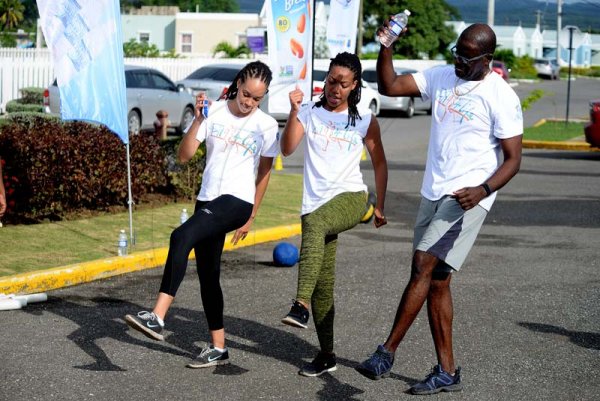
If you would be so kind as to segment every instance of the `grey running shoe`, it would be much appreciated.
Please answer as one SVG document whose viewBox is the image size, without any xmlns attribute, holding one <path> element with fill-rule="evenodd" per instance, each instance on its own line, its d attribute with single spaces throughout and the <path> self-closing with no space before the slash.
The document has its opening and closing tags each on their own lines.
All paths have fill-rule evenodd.
<svg viewBox="0 0 600 401">
<path fill-rule="evenodd" d="M 327 372 L 334 372 L 337 368 L 336 363 L 336 359 L 335 354 L 331 353 L 325 353 L 319 352 L 316 358 L 311 362 L 303 366 L 299 373 L 301 375 L 309 377 L 315 377 Z"/>
<path fill-rule="evenodd" d="M 191 362 L 186 365 L 187 367 L 192 368 L 203 368 L 218 365 L 229 364 L 229 358 L 228 351 L 227 349 L 223 352 L 216 350 L 212 344 L 207 348 L 203 349 L 201 353 Z"/>
<path fill-rule="evenodd" d="M 453 375 L 443 370 L 440 364 L 433 367 L 433 368 L 430 374 L 422 381 L 412 386 L 410 390 L 412 394 L 421 395 L 425 395 L 434 394 L 443 391 L 449 392 L 462 390 L 462 386 L 460 372 L 460 367 L 458 367 Z"/>
<path fill-rule="evenodd" d="M 159 324 L 156 316 L 153 312 L 143 311 L 139 311 L 137 316 L 126 314 L 125 319 L 126 323 L 132 328 L 142 333 L 148 337 L 152 339 L 160 341 L 164 341 L 164 337 L 161 333 L 164 327 Z"/>
<path fill-rule="evenodd" d="M 294 302 L 289 313 L 282 319 L 282 323 L 292 326 L 306 329 L 308 321 L 310 315 L 308 309 L 304 305 L 297 301 Z"/>
</svg>

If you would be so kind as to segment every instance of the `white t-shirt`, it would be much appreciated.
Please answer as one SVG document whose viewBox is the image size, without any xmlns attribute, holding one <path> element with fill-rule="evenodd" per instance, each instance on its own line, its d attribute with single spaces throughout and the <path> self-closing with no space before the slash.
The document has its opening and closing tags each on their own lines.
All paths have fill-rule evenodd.
<svg viewBox="0 0 600 401">
<path fill-rule="evenodd" d="M 361 120 L 357 117 L 354 126 L 348 125 L 348 111 L 336 113 L 325 110 L 323 107 L 313 107 L 315 102 L 309 102 L 300 109 L 297 117 L 304 129 L 306 140 L 304 156 L 304 186 L 303 190 L 302 215 L 312 212 L 340 193 L 366 191 L 367 188 L 363 181 L 359 166 L 366 134 L 371 121 L 371 113 L 361 114 Z"/>
<path fill-rule="evenodd" d="M 232 195 L 246 202 L 254 204 L 255 188 L 255 173 L 258 167 L 260 156 L 275 157 L 279 151 L 279 138 L 277 121 L 272 117 L 258 109 L 248 116 L 240 118 L 232 114 L 227 105 L 227 101 L 220 101 L 215 103 L 210 107 L 208 117 L 200 124 L 196 137 L 199 142 L 206 141 L 207 159 L 200 191 L 197 199 L 203 201 L 209 201 L 225 194 Z"/>
<path fill-rule="evenodd" d="M 432 119 L 427 161 L 421 192 L 424 197 L 430 200 L 437 200 L 461 188 L 481 185 L 495 172 L 501 163 L 500 139 L 505 139 L 523 134 L 523 121 L 520 101 L 513 89 L 496 73 L 488 73 L 482 81 L 463 81 L 455 75 L 454 66 L 430 68 L 413 76 L 423 97 L 432 99 Z M 495 192 L 479 202 L 487 211 L 491 208 L 496 196 Z"/>
</svg>

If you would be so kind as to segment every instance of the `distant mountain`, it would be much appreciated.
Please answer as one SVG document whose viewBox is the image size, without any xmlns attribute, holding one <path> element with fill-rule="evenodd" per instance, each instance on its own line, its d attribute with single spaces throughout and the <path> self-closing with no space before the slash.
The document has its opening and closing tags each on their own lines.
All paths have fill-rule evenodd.
<svg viewBox="0 0 600 401">
<path fill-rule="evenodd" d="M 521 25 L 525 27 L 535 27 L 537 11 L 541 11 L 541 29 L 556 29 L 556 17 L 557 9 L 556 0 L 495 0 L 495 25 Z M 600 0 L 564 0 L 562 12 L 562 26 L 569 25 L 576 25 L 583 31 L 594 30 L 600 33 Z M 469 22 L 487 22 L 487 0 L 446 0 L 446 2 L 459 10 L 462 20 Z M 238 0 L 241 12 L 259 13 L 264 0 Z M 329 0 L 325 1 L 327 5 Z"/>
<path fill-rule="evenodd" d="M 557 4 L 555 0 L 495 0 L 495 13 L 494 24 L 499 25 L 521 25 L 525 27 L 535 27 L 538 9 L 540 11 L 541 29 L 556 29 Z M 562 12 L 562 26 L 575 25 L 582 31 L 593 30 L 600 33 L 600 0 L 568 1 L 563 1 Z M 469 22 L 487 22 L 487 0 L 476 1 L 470 0 L 445 0 L 460 11 L 462 20 Z"/>
</svg>

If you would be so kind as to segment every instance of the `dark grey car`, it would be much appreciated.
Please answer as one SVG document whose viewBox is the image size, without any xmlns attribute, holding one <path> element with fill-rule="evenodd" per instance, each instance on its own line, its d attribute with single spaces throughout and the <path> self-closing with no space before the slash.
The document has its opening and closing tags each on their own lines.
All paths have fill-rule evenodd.
<svg viewBox="0 0 600 401">
<path fill-rule="evenodd" d="M 179 134 L 190 124 L 194 117 L 194 97 L 181 86 L 175 85 L 172 81 L 159 71 L 145 67 L 131 66 L 125 66 L 125 73 L 127 104 L 127 114 L 129 132 L 136 134 L 143 130 L 153 129 L 157 111 L 164 110 L 168 112 L 171 127 L 176 129 Z M 60 96 L 56 81 L 48 89 L 48 97 L 45 101 L 47 113 L 60 115 Z"/>
</svg>

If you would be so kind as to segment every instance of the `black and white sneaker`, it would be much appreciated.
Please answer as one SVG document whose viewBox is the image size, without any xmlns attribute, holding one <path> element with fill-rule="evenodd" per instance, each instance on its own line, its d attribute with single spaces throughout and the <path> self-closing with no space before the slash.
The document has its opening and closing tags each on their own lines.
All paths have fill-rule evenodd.
<svg viewBox="0 0 600 401">
<path fill-rule="evenodd" d="M 208 348 L 203 349 L 201 353 L 191 362 L 186 365 L 187 367 L 192 368 L 203 368 L 218 365 L 229 364 L 229 359 L 228 350 L 226 349 L 222 352 L 214 348 L 211 344 Z"/>
<path fill-rule="evenodd" d="M 306 307 L 298 301 L 294 301 L 290 311 L 281 321 L 285 324 L 296 327 L 305 328 L 306 330 L 308 322 L 310 313 Z"/>
<path fill-rule="evenodd" d="M 140 311 L 136 316 L 128 314 L 125 316 L 125 320 L 128 325 L 132 328 L 142 333 L 148 337 L 152 339 L 160 341 L 164 341 L 164 337 L 161 333 L 164 327 L 158 322 L 156 315 L 152 312 L 144 311 Z"/>
<path fill-rule="evenodd" d="M 316 358 L 311 362 L 303 366 L 299 373 L 301 375 L 309 377 L 314 377 L 322 375 L 323 373 L 335 371 L 337 368 L 336 363 L 336 359 L 335 354 L 331 353 L 325 353 L 319 352 Z"/>
</svg>

